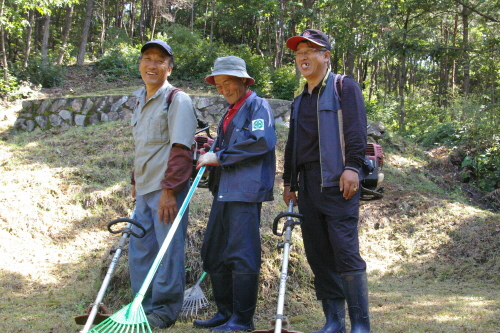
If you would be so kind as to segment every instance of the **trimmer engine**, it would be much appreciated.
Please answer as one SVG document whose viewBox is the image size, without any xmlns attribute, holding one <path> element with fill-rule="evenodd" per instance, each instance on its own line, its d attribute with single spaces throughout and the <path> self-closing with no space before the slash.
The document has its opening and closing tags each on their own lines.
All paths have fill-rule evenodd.
<svg viewBox="0 0 500 333">
<path fill-rule="evenodd" d="M 369 163 L 366 169 L 371 169 L 367 172 L 365 172 L 365 177 L 361 184 L 362 188 L 361 199 L 366 201 L 369 200 L 381 199 L 383 195 L 384 188 L 380 186 L 384 178 L 384 174 L 380 172 L 383 166 L 384 158 L 382 148 L 380 145 L 372 143 L 368 143 L 366 150 L 366 156 L 365 163 Z"/>
</svg>

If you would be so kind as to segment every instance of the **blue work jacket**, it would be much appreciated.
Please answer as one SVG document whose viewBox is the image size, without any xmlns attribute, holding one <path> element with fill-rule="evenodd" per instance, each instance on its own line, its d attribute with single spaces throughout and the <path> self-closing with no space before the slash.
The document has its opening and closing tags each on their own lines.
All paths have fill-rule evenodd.
<svg viewBox="0 0 500 333">
<path fill-rule="evenodd" d="M 273 112 L 267 101 L 252 92 L 238 111 L 225 131 L 221 130 L 224 118 L 220 121 L 217 132 L 217 138 L 215 147 L 221 149 L 215 152 L 220 162 L 220 179 L 218 185 L 217 200 L 226 201 L 260 202 L 273 200 L 273 190 L 276 168 L 275 145 L 277 140 L 276 136 Z"/>
</svg>

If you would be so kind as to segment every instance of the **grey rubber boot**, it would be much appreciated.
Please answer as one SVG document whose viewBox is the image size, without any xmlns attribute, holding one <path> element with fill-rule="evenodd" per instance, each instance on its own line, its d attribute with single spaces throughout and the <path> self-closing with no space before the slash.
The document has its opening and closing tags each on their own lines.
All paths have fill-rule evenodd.
<svg viewBox="0 0 500 333">
<path fill-rule="evenodd" d="M 325 315 L 326 321 L 325 325 L 321 330 L 310 333 L 346 333 L 345 322 L 345 298 L 340 299 L 326 299 L 322 300 L 323 311 Z"/>
<path fill-rule="evenodd" d="M 348 310 L 351 324 L 351 333 L 370 333 L 369 305 L 368 304 L 368 285 L 366 272 L 355 272 L 353 273 L 342 273 L 341 276 L 345 297 L 347 301 Z"/>
</svg>

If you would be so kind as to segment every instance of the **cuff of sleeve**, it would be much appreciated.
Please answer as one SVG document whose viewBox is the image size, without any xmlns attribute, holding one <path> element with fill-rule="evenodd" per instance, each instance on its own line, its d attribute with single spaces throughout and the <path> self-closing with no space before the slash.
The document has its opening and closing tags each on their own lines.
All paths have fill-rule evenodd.
<svg viewBox="0 0 500 333">
<path fill-rule="evenodd" d="M 135 185 L 135 175 L 133 170 L 131 173 L 131 175 L 130 184 L 133 185 Z"/>
<path fill-rule="evenodd" d="M 359 174 L 359 169 L 353 167 L 347 166 L 343 169 L 347 170 L 351 170 L 354 171 Z"/>
</svg>

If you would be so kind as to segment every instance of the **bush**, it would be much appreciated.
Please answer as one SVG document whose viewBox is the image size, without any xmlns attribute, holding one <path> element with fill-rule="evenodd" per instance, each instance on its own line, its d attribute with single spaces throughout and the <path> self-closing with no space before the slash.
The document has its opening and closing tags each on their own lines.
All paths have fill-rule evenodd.
<svg viewBox="0 0 500 333">
<path fill-rule="evenodd" d="M 174 69 L 172 73 L 172 78 L 180 80 L 190 80 L 203 82 L 204 77 L 210 74 L 213 63 L 217 56 L 215 50 L 210 48 L 209 42 L 201 38 L 196 32 L 192 32 L 189 28 L 178 25 L 174 25 L 164 29 L 165 33 L 157 34 L 155 38 L 159 38 L 166 41 L 172 48 L 174 55 Z"/>
<path fill-rule="evenodd" d="M 17 90 L 19 85 L 17 79 L 11 75 L 7 73 L 7 80 L 4 80 L 4 76 L 3 73 L 0 73 L 0 98 L 5 99 L 11 99 L 13 94 Z"/>
<path fill-rule="evenodd" d="M 426 133 L 422 140 L 422 145 L 426 148 L 436 145 L 452 146 L 456 144 L 460 141 L 458 124 L 451 122 L 439 123 L 429 128 Z"/>
<path fill-rule="evenodd" d="M 35 57 L 29 61 L 27 68 L 22 68 L 20 64 L 14 64 L 12 71 L 14 73 L 16 73 L 17 80 L 21 81 L 30 82 L 35 85 L 38 85 L 44 88 L 51 88 L 56 86 L 60 86 L 64 82 L 65 72 L 65 66 L 54 65 L 51 59 L 49 59 L 48 65 L 42 65 L 42 61 L 41 57 Z"/>
<path fill-rule="evenodd" d="M 288 100 L 292 100 L 294 95 L 294 91 L 298 88 L 299 82 L 296 75 L 295 69 L 295 65 L 291 64 L 290 65 L 286 65 L 276 69 L 271 76 L 271 91 L 274 98 L 279 99 Z"/>
<path fill-rule="evenodd" d="M 250 76 L 255 79 L 255 84 L 251 86 L 251 89 L 256 92 L 259 96 L 264 97 L 268 97 L 270 94 L 270 68 L 266 59 L 259 55 L 253 54 L 250 48 L 246 45 L 239 45 L 235 48 L 229 49 L 229 54 L 227 51 L 217 56 L 227 56 L 232 55 L 237 56 L 245 60 L 247 71 Z"/>
<path fill-rule="evenodd" d="M 108 81 L 113 81 L 119 78 L 122 79 L 132 79 L 138 77 L 138 60 L 140 56 L 140 51 L 137 49 L 126 44 L 118 44 L 116 48 L 107 50 L 104 55 L 98 63 L 98 68 L 104 72 Z"/>
</svg>

